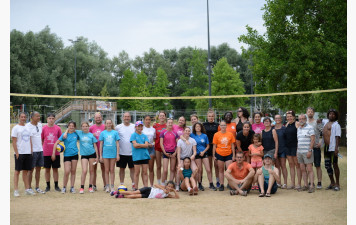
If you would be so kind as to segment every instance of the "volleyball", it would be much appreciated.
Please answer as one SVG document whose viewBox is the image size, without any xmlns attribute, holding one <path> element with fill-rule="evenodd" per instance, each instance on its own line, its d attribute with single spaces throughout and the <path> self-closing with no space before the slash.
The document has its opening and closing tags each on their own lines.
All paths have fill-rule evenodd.
<svg viewBox="0 0 356 225">
<path fill-rule="evenodd" d="M 126 191 L 128 190 L 126 186 L 122 185 L 121 184 L 118 188 L 118 190 L 119 192 Z"/>
<path fill-rule="evenodd" d="M 65 146 L 63 142 L 61 142 L 57 144 L 57 149 L 56 147 L 57 152 L 60 152 L 61 153 L 65 151 Z"/>
</svg>

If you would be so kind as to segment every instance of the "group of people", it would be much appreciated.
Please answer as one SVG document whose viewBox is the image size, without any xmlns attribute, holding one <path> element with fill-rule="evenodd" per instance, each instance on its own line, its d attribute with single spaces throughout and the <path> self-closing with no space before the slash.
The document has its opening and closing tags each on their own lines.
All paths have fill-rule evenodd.
<svg viewBox="0 0 356 225">
<path fill-rule="evenodd" d="M 204 166 L 210 190 L 224 191 L 226 178 L 231 195 L 247 196 L 250 190 L 258 190 L 260 197 L 269 197 L 276 192 L 278 188 L 315 192 L 313 163 L 316 168 L 317 180 L 317 189 L 322 189 L 321 146 L 324 145 L 325 167 L 330 178 L 330 184 L 326 189 L 340 190 L 338 160 L 338 145 L 341 134 L 337 111 L 332 109 L 327 112 L 327 120 L 321 132 L 314 117 L 314 108 L 308 107 L 306 114 L 300 114 L 297 122 L 294 110 L 286 111 L 287 124 L 282 124 L 282 115 L 274 115 L 275 125 L 268 116 L 264 118 L 262 112 L 255 112 L 251 118 L 246 108 L 240 107 L 237 112 L 237 118 L 233 121 L 233 112 L 226 112 L 222 121 L 215 122 L 215 113 L 209 110 L 207 114 L 207 122 L 201 123 L 197 115 L 191 115 L 191 126 L 186 126 L 186 120 L 184 116 L 179 117 L 177 124 L 162 111 L 158 116 L 158 121 L 151 126 L 151 116 L 145 116 L 142 121 L 131 122 L 130 112 L 123 113 L 122 123 L 115 127 L 111 119 L 104 120 L 98 111 L 94 117 L 94 123 L 82 122 L 80 131 L 74 121 L 68 122 L 66 131 L 62 133 L 60 127 L 53 123 L 55 116 L 52 112 L 47 115 L 47 125 L 41 127 L 39 112 L 31 112 L 31 121 L 26 124 L 27 117 L 25 113 L 19 113 L 19 123 L 12 130 L 12 139 L 15 156 L 14 196 L 19 196 L 18 187 L 19 174 L 22 173 L 26 194 L 33 195 L 37 192 L 43 194 L 51 190 L 50 179 L 53 170 L 54 190 L 64 194 L 68 190 L 72 193 L 76 193 L 75 186 L 76 170 L 80 153 L 82 172 L 79 193 L 84 194 L 86 176 L 89 169 L 89 192 L 95 192 L 97 188 L 97 166 L 101 167 L 104 191 L 109 192 L 114 191 L 115 175 L 115 164 L 119 169 L 120 186 L 124 184 L 125 170 L 128 166 L 132 183 L 132 191 L 123 192 L 123 197 L 132 198 L 161 198 L 166 197 L 179 198 L 178 191 L 186 191 L 193 196 L 206 189 L 202 183 Z M 58 168 L 60 168 L 60 154 L 56 149 L 59 142 L 64 142 L 65 148 L 63 155 L 64 172 L 62 189 L 58 185 Z M 39 186 L 41 166 L 45 168 L 46 190 L 41 190 Z M 287 186 L 288 176 L 286 160 L 289 164 L 291 185 Z M 36 184 L 34 192 L 31 185 L 34 168 Z M 140 174 L 144 188 L 138 189 Z M 213 181 L 213 167 L 215 171 L 216 184 Z M 70 188 L 66 186 L 70 175 Z M 322 139 L 318 138 L 322 131 Z M 297 170 L 297 186 L 295 180 Z M 303 178 L 304 186 L 300 183 Z M 155 172 L 157 180 L 155 184 Z"/>
</svg>

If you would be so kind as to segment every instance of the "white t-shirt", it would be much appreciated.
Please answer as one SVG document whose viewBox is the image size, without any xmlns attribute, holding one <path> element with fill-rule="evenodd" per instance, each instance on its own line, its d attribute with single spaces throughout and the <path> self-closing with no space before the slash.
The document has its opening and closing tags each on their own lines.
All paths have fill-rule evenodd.
<svg viewBox="0 0 356 225">
<path fill-rule="evenodd" d="M 162 189 L 158 188 L 156 188 L 152 187 L 151 190 L 150 195 L 147 197 L 153 199 L 155 198 L 160 199 L 165 198 L 169 195 L 165 193 Z"/>
<path fill-rule="evenodd" d="M 131 136 L 135 131 L 135 125 L 131 123 L 129 124 L 131 125 L 127 126 L 122 123 L 116 126 L 115 129 L 119 134 L 120 140 L 119 139 L 120 151 L 119 155 L 126 155 L 131 156 L 132 154 L 132 148 L 130 140 Z"/>
<path fill-rule="evenodd" d="M 148 128 L 144 126 L 143 125 L 143 129 L 142 133 L 146 135 L 148 138 L 150 144 L 154 145 L 156 135 L 156 131 L 155 128 L 152 127 Z"/>
<path fill-rule="evenodd" d="M 196 146 L 197 144 L 194 138 L 189 137 L 189 140 L 190 144 L 188 145 L 187 146 L 186 142 L 180 139 L 178 140 L 177 147 L 180 147 L 181 149 L 180 158 L 181 160 L 185 158 L 186 157 L 191 157 L 193 154 L 193 148 L 194 144 Z"/>
<path fill-rule="evenodd" d="M 31 154 L 31 144 L 30 139 L 31 133 L 28 128 L 27 126 L 15 125 L 17 126 L 13 127 L 11 136 L 17 138 L 17 143 L 16 143 L 19 155 L 20 154 Z"/>
<path fill-rule="evenodd" d="M 42 143 L 41 138 L 42 128 L 42 124 L 38 122 L 36 126 L 30 123 L 30 122 L 26 124 L 26 125 L 31 133 L 32 138 L 32 142 L 33 152 L 39 152 L 43 151 Z"/>
</svg>

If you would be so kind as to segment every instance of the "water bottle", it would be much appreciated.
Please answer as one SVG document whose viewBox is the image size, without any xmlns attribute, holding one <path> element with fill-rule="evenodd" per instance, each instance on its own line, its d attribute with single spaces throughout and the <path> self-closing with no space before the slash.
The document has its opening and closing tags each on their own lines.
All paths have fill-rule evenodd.
<svg viewBox="0 0 356 225">
<path fill-rule="evenodd" d="M 338 152 L 338 157 L 341 159 L 344 157 L 339 153 Z"/>
</svg>

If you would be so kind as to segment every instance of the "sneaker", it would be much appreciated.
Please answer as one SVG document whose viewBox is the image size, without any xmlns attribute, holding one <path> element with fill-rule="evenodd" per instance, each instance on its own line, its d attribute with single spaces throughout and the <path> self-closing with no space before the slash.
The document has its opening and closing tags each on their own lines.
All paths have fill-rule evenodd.
<svg viewBox="0 0 356 225">
<path fill-rule="evenodd" d="M 179 190 L 180 186 L 178 185 L 176 185 L 176 191 L 179 192 Z"/>
<path fill-rule="evenodd" d="M 38 187 L 38 188 L 35 189 L 37 193 L 44 194 L 46 193 Z"/>
<path fill-rule="evenodd" d="M 200 183 L 199 184 L 199 190 L 204 191 L 205 190 L 204 186 Z"/>
<path fill-rule="evenodd" d="M 93 187 L 93 191 L 97 191 L 97 188 L 94 184 Z"/>
<path fill-rule="evenodd" d="M 28 189 L 24 192 L 28 195 L 35 195 L 35 194 L 32 189 Z"/>
<path fill-rule="evenodd" d="M 62 188 L 61 193 L 64 194 L 66 193 L 66 188 L 64 188 L 66 187 Z"/>
<path fill-rule="evenodd" d="M 277 184 L 277 187 L 280 188 L 283 186 L 281 184 Z"/>
<path fill-rule="evenodd" d="M 210 185 L 209 189 L 213 191 L 217 191 L 216 187 L 214 185 Z"/>
<path fill-rule="evenodd" d="M 70 192 L 71 193 L 75 194 L 76 192 L 74 188 L 75 187 L 71 187 Z"/>
<path fill-rule="evenodd" d="M 80 189 L 79 193 L 82 194 L 84 194 L 84 188 L 80 188 Z"/>
<path fill-rule="evenodd" d="M 18 191 L 19 190 L 14 190 L 14 197 L 19 197 L 20 195 Z"/>
<path fill-rule="evenodd" d="M 318 190 L 322 189 L 322 187 L 321 183 L 319 183 L 318 182 L 317 187 Z"/>
<path fill-rule="evenodd" d="M 94 191 L 92 187 L 90 187 L 89 190 L 90 193 L 93 193 Z"/>
<path fill-rule="evenodd" d="M 110 191 L 109 187 L 108 185 L 105 189 L 105 190 L 108 194 Z"/>
<path fill-rule="evenodd" d="M 220 185 L 219 190 L 220 191 L 224 191 L 224 185 Z"/>
<path fill-rule="evenodd" d="M 106 186 L 104 186 L 103 191 L 106 191 L 107 190 Z"/>
<path fill-rule="evenodd" d="M 220 182 L 216 182 L 216 188 L 220 188 Z"/>
<path fill-rule="evenodd" d="M 47 186 L 45 190 L 45 192 L 49 192 L 50 191 L 50 187 Z"/>
<path fill-rule="evenodd" d="M 334 189 L 334 191 L 340 191 L 340 187 L 339 186 L 335 186 Z"/>
<path fill-rule="evenodd" d="M 57 186 L 56 188 L 55 186 L 55 191 L 60 192 L 61 192 L 61 189 Z"/>
</svg>

